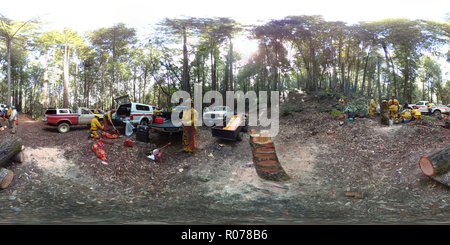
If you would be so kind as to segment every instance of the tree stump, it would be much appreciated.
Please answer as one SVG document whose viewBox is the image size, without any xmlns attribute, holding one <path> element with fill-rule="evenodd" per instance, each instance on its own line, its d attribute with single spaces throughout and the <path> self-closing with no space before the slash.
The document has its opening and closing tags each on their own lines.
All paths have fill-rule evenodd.
<svg viewBox="0 0 450 245">
<path fill-rule="evenodd" d="M 450 186 L 450 145 L 426 156 L 422 156 L 419 160 L 419 165 L 421 170 L 425 175 L 430 177 L 435 180 L 445 185 Z"/>
<path fill-rule="evenodd" d="M 275 146 L 268 134 L 263 133 L 259 134 L 255 134 L 253 129 L 250 138 L 250 144 L 252 149 L 253 157 L 253 162 L 257 173 L 259 177 L 265 180 L 276 181 L 286 181 L 290 179 L 282 167 L 276 154 Z"/>
<path fill-rule="evenodd" d="M 11 171 L 7 169 L 0 167 L 0 189 L 4 189 L 10 184 L 12 180 L 14 175 L 13 171 Z"/>
<path fill-rule="evenodd" d="M 384 125 L 389 126 L 389 109 L 388 102 L 387 100 L 383 100 L 381 103 L 380 110 L 380 121 L 381 125 Z"/>
<path fill-rule="evenodd" d="M 21 152 L 22 148 L 22 140 L 19 138 L 15 137 L 11 137 L 0 144 L 0 166 L 1 166 L 6 163 L 6 162 L 17 154 Z"/>
</svg>

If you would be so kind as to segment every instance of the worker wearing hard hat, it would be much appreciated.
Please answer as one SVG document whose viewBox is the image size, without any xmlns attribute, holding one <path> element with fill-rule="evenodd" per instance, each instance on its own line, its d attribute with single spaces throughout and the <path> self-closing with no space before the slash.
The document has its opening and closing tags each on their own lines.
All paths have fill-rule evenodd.
<svg viewBox="0 0 450 245">
<path fill-rule="evenodd" d="M 338 102 L 339 103 L 343 103 L 341 104 L 345 105 L 345 102 L 343 98 L 340 98 Z"/>
<path fill-rule="evenodd" d="M 187 99 L 185 103 L 186 108 L 183 112 L 182 118 L 181 122 L 183 126 L 183 133 L 184 149 L 179 152 L 182 152 L 189 153 L 185 156 L 188 157 L 192 155 L 196 147 L 195 140 L 196 127 L 195 125 L 198 119 L 198 112 L 193 108 L 194 104 L 193 100 L 189 99 Z"/>
<path fill-rule="evenodd" d="M 390 118 L 392 120 L 396 123 L 398 124 L 398 113 L 399 103 L 397 99 L 395 99 L 395 95 L 392 95 L 391 101 L 390 99 L 388 103 L 389 108 Z"/>
<path fill-rule="evenodd" d="M 372 99 L 370 101 L 370 115 L 371 115 L 373 116 L 375 112 L 376 103 L 375 102 L 375 96 L 372 96 Z"/>
<path fill-rule="evenodd" d="M 90 127 L 91 133 L 90 137 L 98 137 L 99 135 L 97 131 L 98 129 L 102 129 L 103 131 L 103 128 L 98 119 L 100 118 L 100 116 L 99 114 L 95 114 L 94 119 L 91 120 L 91 129 Z"/>
</svg>

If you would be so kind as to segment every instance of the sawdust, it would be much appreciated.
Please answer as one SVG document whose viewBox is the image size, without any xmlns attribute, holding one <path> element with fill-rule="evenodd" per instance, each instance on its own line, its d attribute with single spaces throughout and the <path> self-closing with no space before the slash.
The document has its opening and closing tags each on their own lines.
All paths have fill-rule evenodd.
<svg viewBox="0 0 450 245">
<path fill-rule="evenodd" d="M 64 152 L 56 148 L 38 148 L 34 149 L 30 148 L 26 148 L 24 152 L 26 159 L 30 159 L 32 163 L 33 162 L 47 174 L 57 176 L 62 178 L 75 179 L 81 174 L 77 166 L 71 162 L 65 159 Z"/>
</svg>

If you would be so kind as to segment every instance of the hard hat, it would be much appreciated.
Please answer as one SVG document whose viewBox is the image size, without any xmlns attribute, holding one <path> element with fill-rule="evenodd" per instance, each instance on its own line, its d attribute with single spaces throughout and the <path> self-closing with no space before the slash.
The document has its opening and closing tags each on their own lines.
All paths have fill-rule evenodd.
<svg viewBox="0 0 450 245">
<path fill-rule="evenodd" d="M 95 117 L 100 117 L 100 115 L 99 114 L 95 114 Z"/>
<path fill-rule="evenodd" d="M 15 106 L 12 106 L 13 109 L 15 109 Z"/>
<path fill-rule="evenodd" d="M 195 102 L 191 99 L 189 98 L 184 102 L 187 103 L 193 103 Z"/>
<path fill-rule="evenodd" d="M 393 97 L 395 97 L 394 93 L 392 96 Z"/>
</svg>

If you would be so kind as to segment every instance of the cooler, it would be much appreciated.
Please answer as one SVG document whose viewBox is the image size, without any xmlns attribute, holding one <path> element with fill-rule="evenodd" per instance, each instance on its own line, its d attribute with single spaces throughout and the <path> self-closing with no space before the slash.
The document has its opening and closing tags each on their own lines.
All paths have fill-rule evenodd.
<svg viewBox="0 0 450 245">
<path fill-rule="evenodd" d="M 136 140 L 143 142 L 148 142 L 149 131 L 149 127 L 144 125 L 138 125 L 136 131 Z"/>
</svg>

